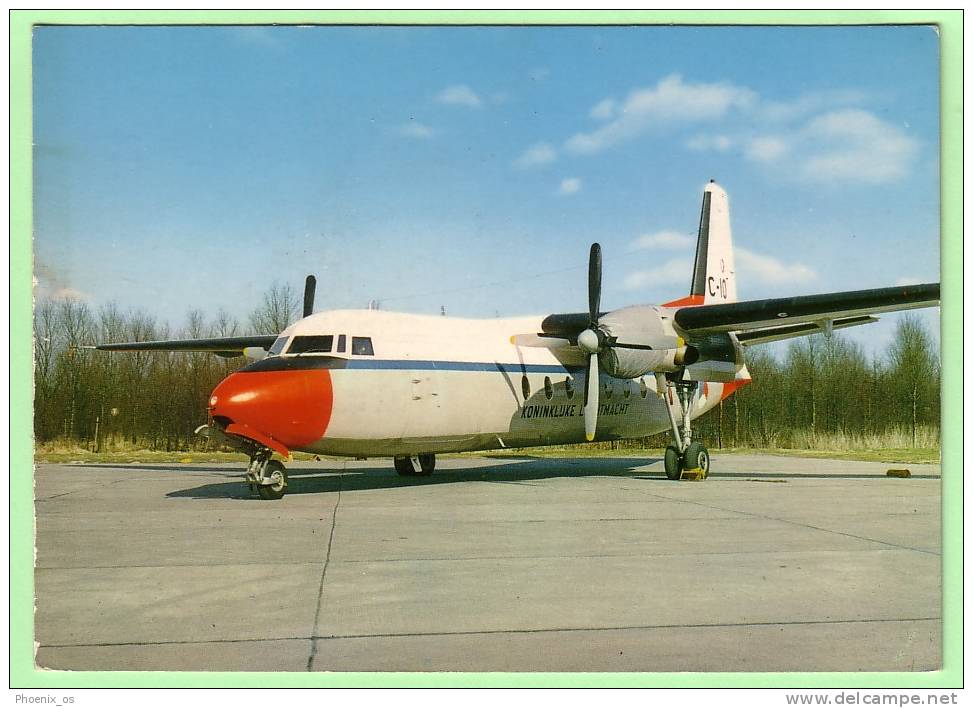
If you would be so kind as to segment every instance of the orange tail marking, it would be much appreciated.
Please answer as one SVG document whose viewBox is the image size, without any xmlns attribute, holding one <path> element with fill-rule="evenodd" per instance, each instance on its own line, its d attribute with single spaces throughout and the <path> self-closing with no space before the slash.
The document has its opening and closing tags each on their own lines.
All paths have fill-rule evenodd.
<svg viewBox="0 0 973 708">
<path fill-rule="evenodd" d="M 752 379 L 740 379 L 729 382 L 725 382 L 722 384 L 723 388 L 720 401 L 724 400 L 734 393 L 738 389 L 752 382 Z"/>
<path fill-rule="evenodd" d="M 689 295 L 682 298 L 668 302 L 663 304 L 662 307 L 672 307 L 695 306 L 704 304 L 704 295 Z"/>
</svg>

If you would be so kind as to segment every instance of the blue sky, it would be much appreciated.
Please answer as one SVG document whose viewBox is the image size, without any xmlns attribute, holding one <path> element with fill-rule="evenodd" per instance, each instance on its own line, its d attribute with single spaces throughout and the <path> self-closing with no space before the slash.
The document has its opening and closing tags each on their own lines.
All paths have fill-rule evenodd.
<svg viewBox="0 0 973 708">
<path fill-rule="evenodd" d="M 383 309 L 485 317 L 584 310 L 587 246 L 597 239 L 605 249 L 604 307 L 664 302 L 687 292 L 702 187 L 715 177 L 730 195 L 741 299 L 874 287 L 939 279 L 939 42 L 927 27 L 825 28 L 323 28 L 39 27 L 34 32 L 35 270 L 40 295 L 74 295 L 97 307 L 109 301 L 149 311 L 178 327 L 191 307 L 213 315 L 220 307 L 243 320 L 273 280 L 300 287 L 307 272 L 319 276 L 317 308 L 360 307 L 380 299 Z M 856 335 L 868 348 L 886 346 L 893 325 L 883 322 Z M 922 315 L 935 326 L 938 309 Z"/>
</svg>

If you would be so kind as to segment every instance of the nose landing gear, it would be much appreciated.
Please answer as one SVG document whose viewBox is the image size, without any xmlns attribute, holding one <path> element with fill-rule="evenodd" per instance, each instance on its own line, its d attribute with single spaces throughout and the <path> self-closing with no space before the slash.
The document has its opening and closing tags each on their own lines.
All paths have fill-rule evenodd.
<svg viewBox="0 0 973 708">
<path fill-rule="evenodd" d="M 250 491 L 265 500 L 277 500 L 282 498 L 287 491 L 288 481 L 286 469 L 282 463 L 271 458 L 274 451 L 250 439 L 239 435 L 227 435 L 220 425 L 202 425 L 195 430 L 197 434 L 234 448 L 248 455 L 251 459 L 246 471 L 246 482 Z"/>
<path fill-rule="evenodd" d="M 251 457 L 251 461 L 247 470 L 246 479 L 251 492 L 256 492 L 263 500 L 277 500 L 282 498 L 287 491 L 288 479 L 285 466 L 279 461 L 270 459 L 271 451 L 259 451 Z"/>
</svg>

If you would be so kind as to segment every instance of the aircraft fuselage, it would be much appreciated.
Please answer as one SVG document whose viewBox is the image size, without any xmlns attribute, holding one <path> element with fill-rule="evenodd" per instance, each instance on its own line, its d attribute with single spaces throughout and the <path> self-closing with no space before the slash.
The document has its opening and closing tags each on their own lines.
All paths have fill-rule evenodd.
<svg viewBox="0 0 973 708">
<path fill-rule="evenodd" d="M 231 432 L 295 451 L 344 456 L 396 456 L 585 442 L 583 410 L 587 371 L 584 358 L 575 347 L 560 349 L 518 346 L 510 341 L 513 334 L 540 331 L 541 317 L 486 320 L 472 320 L 369 311 L 331 311 L 307 317 L 281 333 L 280 354 L 253 363 L 228 377 L 214 390 L 209 409 L 211 417 Z M 596 441 L 644 436 L 670 429 L 666 404 L 678 411 L 679 401 L 660 398 L 652 373 L 633 379 L 615 378 L 602 371 L 599 376 L 600 398 Z M 702 415 L 733 390 L 733 384 L 704 383 L 697 390 L 692 417 Z M 288 354 L 298 344 L 330 350 Z"/>
</svg>

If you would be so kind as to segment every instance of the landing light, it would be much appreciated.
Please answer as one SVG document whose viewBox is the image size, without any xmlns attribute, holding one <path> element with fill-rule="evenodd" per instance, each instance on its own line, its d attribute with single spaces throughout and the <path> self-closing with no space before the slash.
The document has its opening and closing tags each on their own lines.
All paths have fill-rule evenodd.
<svg viewBox="0 0 973 708">
<path fill-rule="evenodd" d="M 209 399 L 209 408 L 215 408 L 216 405 L 218 401 L 218 397 L 216 395 L 212 395 Z"/>
</svg>

